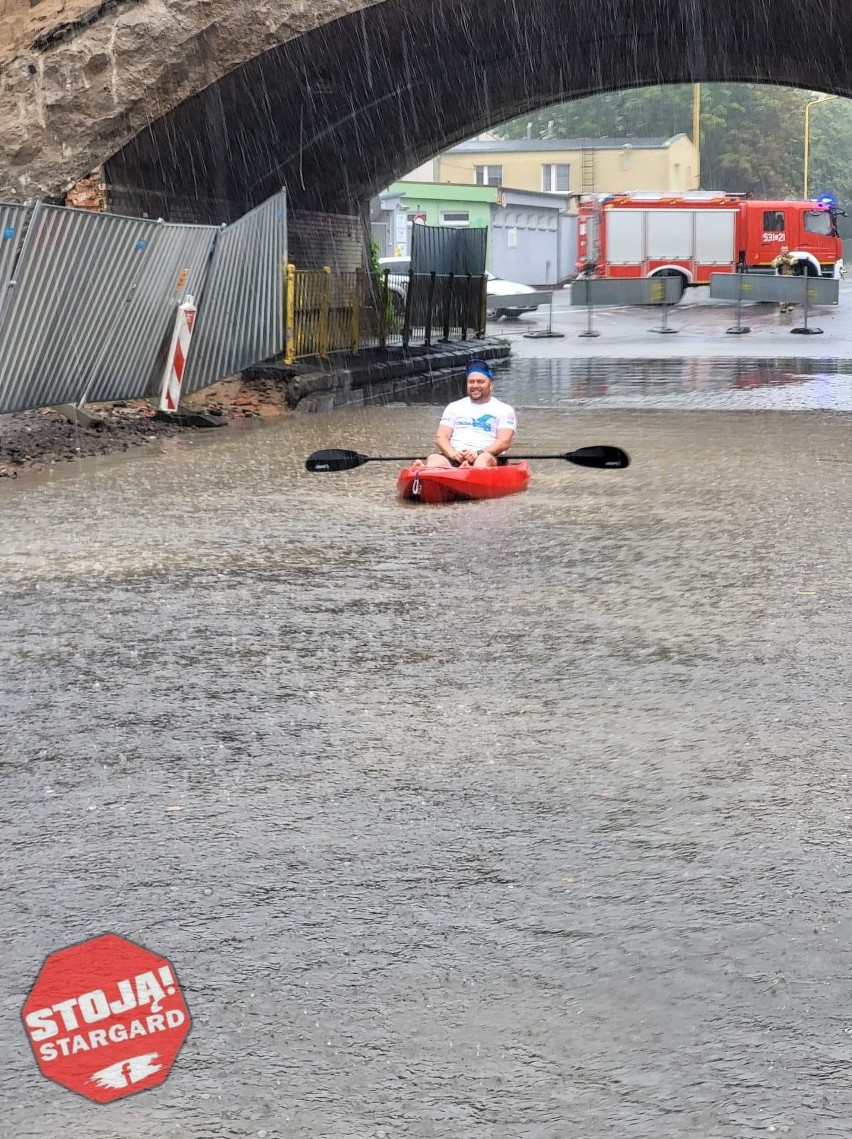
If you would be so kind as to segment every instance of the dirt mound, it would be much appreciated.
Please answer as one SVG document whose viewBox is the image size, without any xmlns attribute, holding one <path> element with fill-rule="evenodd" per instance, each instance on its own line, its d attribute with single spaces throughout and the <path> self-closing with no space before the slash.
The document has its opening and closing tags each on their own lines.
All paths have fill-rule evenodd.
<svg viewBox="0 0 852 1139">
<path fill-rule="evenodd" d="M 0 416 L 0 477 L 16 477 L 25 471 L 42 469 L 84 457 L 110 454 L 151 443 L 162 437 L 178 435 L 194 430 L 157 417 L 156 403 L 145 401 L 121 401 L 114 403 L 88 404 L 85 411 L 99 420 L 97 426 L 83 427 L 53 409 L 47 408 Z M 223 417 L 225 421 L 243 418 L 270 418 L 289 413 L 281 389 L 271 380 L 244 381 L 237 377 L 223 381 L 189 397 L 181 406 L 187 410 L 201 410 Z"/>
</svg>

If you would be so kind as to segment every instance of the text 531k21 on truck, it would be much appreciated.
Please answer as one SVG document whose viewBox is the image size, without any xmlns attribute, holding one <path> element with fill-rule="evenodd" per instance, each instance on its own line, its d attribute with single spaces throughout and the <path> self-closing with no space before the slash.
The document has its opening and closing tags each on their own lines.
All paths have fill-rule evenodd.
<svg viewBox="0 0 852 1139">
<path fill-rule="evenodd" d="M 609 278 L 636 278 L 679 275 L 685 286 L 709 284 L 711 274 L 741 271 L 773 271 L 773 263 L 780 254 L 793 254 L 800 272 L 834 279 L 843 275 L 843 245 L 837 229 L 837 209 L 832 201 L 765 201 L 738 194 L 695 191 L 681 194 L 643 193 L 607 195 L 584 195 L 580 198 L 578 222 L 578 268 Z"/>
</svg>

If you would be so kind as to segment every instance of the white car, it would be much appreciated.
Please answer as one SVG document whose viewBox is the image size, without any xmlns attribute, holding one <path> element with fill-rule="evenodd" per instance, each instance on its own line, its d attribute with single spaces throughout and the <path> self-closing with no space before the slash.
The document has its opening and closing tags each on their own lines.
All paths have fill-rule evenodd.
<svg viewBox="0 0 852 1139">
<path fill-rule="evenodd" d="M 377 260 L 381 270 L 389 270 L 388 282 L 388 289 L 393 305 L 394 312 L 397 317 L 401 317 L 404 313 L 408 279 L 410 270 L 410 257 L 385 257 Z"/>
<path fill-rule="evenodd" d="M 486 275 L 488 279 L 487 288 L 487 316 L 492 319 L 498 319 L 502 316 L 515 320 L 523 313 L 534 312 L 543 301 L 542 294 L 537 290 L 529 286 L 496 277 L 489 272 Z"/>
<path fill-rule="evenodd" d="M 534 312 L 543 301 L 542 294 L 530 286 L 505 280 L 486 272 L 487 282 L 487 316 L 492 319 L 497 319 L 502 316 L 515 319 L 523 313 Z M 379 267 L 389 270 L 388 287 L 393 297 L 395 310 L 401 315 L 404 310 L 408 278 L 411 262 L 409 257 L 386 257 L 379 259 Z"/>
</svg>

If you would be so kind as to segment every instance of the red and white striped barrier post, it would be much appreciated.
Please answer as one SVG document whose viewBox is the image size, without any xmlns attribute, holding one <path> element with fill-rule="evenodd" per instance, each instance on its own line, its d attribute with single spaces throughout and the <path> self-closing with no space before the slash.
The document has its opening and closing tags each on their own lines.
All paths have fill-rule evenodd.
<svg viewBox="0 0 852 1139">
<path fill-rule="evenodd" d="M 179 306 L 167 361 L 163 377 L 160 402 L 160 410 L 168 412 L 177 412 L 180 399 L 182 381 L 197 310 L 192 296 L 187 296 L 185 302 Z"/>
</svg>

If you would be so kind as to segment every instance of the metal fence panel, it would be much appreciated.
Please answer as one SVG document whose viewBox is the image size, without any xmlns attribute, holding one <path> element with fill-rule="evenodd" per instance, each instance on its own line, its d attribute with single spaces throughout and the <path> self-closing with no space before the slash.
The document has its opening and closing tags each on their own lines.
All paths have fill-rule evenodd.
<svg viewBox="0 0 852 1139">
<path fill-rule="evenodd" d="M 24 237 L 28 220 L 32 211 L 32 206 L 10 205 L 0 203 L 0 326 L 1 328 L 4 304 Z"/>
<path fill-rule="evenodd" d="M 482 276 L 425 274 L 393 275 L 386 270 L 378 281 L 361 273 L 334 272 L 330 269 L 301 271 L 288 266 L 288 337 L 285 362 L 312 355 L 327 356 L 329 352 L 379 346 L 425 344 L 468 339 L 468 335 L 484 335 L 486 278 Z"/>
<path fill-rule="evenodd" d="M 198 316 L 189 353 L 183 387 L 185 392 L 197 391 L 260 361 L 282 353 L 284 349 L 284 279 L 287 256 L 286 194 L 282 191 L 219 233 L 207 281 L 197 302 Z"/>
<path fill-rule="evenodd" d="M 633 279 L 579 278 L 571 284 L 571 306 L 588 306 L 675 305 L 680 299 L 684 290 L 680 276 L 660 276 L 651 278 Z"/>
<path fill-rule="evenodd" d="M 405 313 L 402 332 L 403 344 L 423 342 L 427 345 L 440 340 L 467 339 L 468 330 L 474 331 L 480 328 L 482 313 L 482 276 L 428 273 L 420 274 L 410 273 L 407 284 Z"/>
<path fill-rule="evenodd" d="M 477 227 L 466 229 L 416 224 L 412 228 L 411 272 L 417 274 L 434 272 L 443 275 L 451 274 L 480 276 L 485 272 L 487 233 L 487 227 Z"/>
<path fill-rule="evenodd" d="M 839 280 L 833 279 L 792 275 L 783 276 L 766 273 L 748 273 L 744 274 L 712 274 L 710 280 L 710 295 L 712 299 L 751 302 L 781 302 L 804 305 L 806 293 L 809 304 L 822 305 L 836 305 L 839 301 Z"/>
<path fill-rule="evenodd" d="M 489 313 L 496 310 L 533 309 L 550 303 L 552 292 L 540 290 L 527 293 L 509 294 L 498 294 L 489 292 L 487 296 L 488 309 Z"/>
<path fill-rule="evenodd" d="M 107 344 L 103 359 L 90 379 L 85 398 L 93 402 L 155 395 L 159 392 L 177 309 L 189 295 L 197 297 L 203 285 L 218 227 L 158 223 L 152 232 L 145 258 L 138 263 L 138 271 L 118 318 L 116 331 Z"/>
<path fill-rule="evenodd" d="M 216 227 L 172 226 L 146 219 L 129 218 L 37 203 L 28 226 L 16 272 L 17 282 L 5 311 L 0 342 L 0 412 L 79 401 L 141 397 L 151 384 L 164 335 L 170 331 L 177 298 L 191 288 L 200 287 L 210 238 Z"/>
<path fill-rule="evenodd" d="M 293 358 L 317 354 L 327 355 L 326 336 L 324 325 L 327 321 L 327 282 L 331 269 L 296 271 L 294 277 L 294 310 L 292 316 L 292 322 L 294 341 Z M 325 318 L 322 316 L 325 307 Z"/>
<path fill-rule="evenodd" d="M 0 343 L 0 412 L 77 401 L 83 394 L 113 326 L 155 223 L 39 204 L 34 207 L 17 270 L 17 282 L 6 311 Z"/>
<path fill-rule="evenodd" d="M 328 351 L 347 350 L 357 353 L 359 338 L 358 320 L 363 297 L 363 273 L 359 270 L 352 272 L 333 274 L 329 294 L 328 325 Z"/>
<path fill-rule="evenodd" d="M 363 300 L 364 285 L 362 272 L 333 272 L 328 266 L 321 270 L 293 270 L 292 312 L 287 322 L 292 324 L 292 344 L 288 346 L 287 360 L 315 355 L 326 359 L 330 352 L 346 350 L 356 352 L 359 345 L 359 329 Z"/>
</svg>

